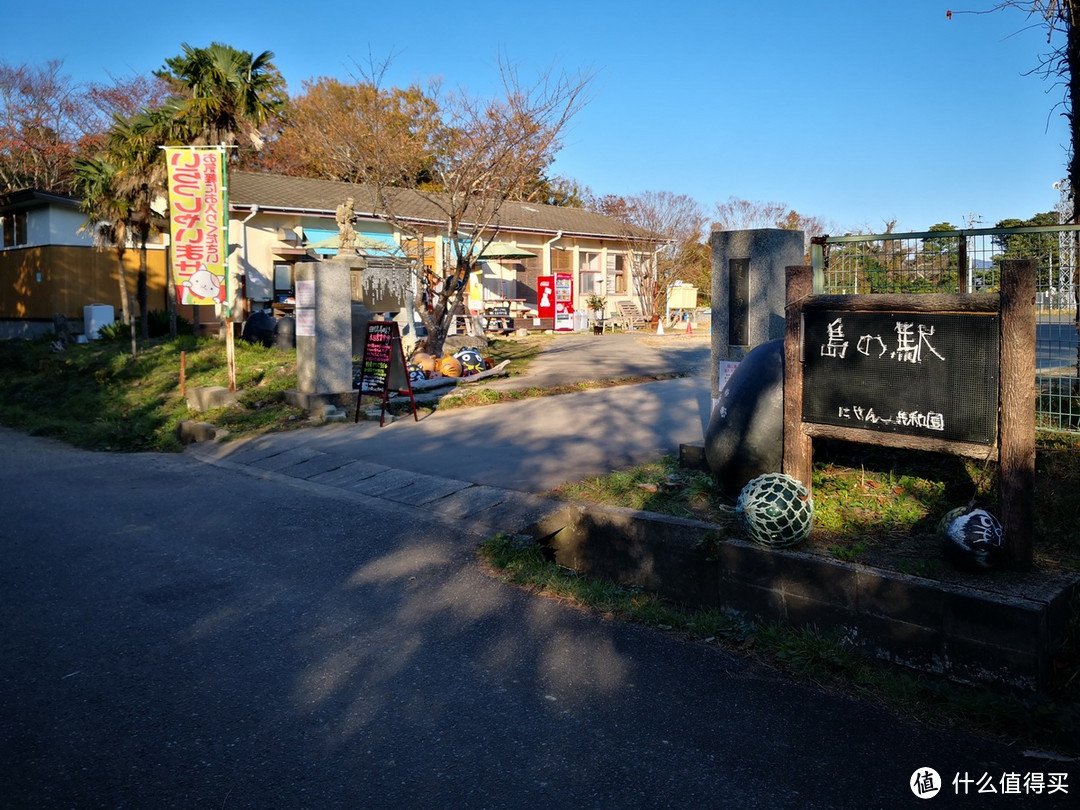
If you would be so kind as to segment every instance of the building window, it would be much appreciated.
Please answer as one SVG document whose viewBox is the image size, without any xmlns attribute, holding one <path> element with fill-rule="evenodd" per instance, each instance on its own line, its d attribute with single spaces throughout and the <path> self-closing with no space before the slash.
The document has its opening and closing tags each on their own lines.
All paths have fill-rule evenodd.
<svg viewBox="0 0 1080 810">
<path fill-rule="evenodd" d="M 294 296 L 293 279 L 293 265 L 289 263 L 274 263 L 274 301 L 278 303 L 286 303 Z"/>
<path fill-rule="evenodd" d="M 1 217 L 3 234 L 3 247 L 8 248 L 27 244 L 27 212 L 16 212 Z"/>
<path fill-rule="evenodd" d="M 582 270 L 579 273 L 578 291 L 580 295 L 603 295 L 603 279 L 602 274 L 596 271 Z"/>
<path fill-rule="evenodd" d="M 606 277 L 607 275 L 607 294 L 612 295 L 625 295 L 627 289 L 625 269 L 625 257 L 620 254 L 615 254 L 609 253 L 607 256 Z"/>
</svg>

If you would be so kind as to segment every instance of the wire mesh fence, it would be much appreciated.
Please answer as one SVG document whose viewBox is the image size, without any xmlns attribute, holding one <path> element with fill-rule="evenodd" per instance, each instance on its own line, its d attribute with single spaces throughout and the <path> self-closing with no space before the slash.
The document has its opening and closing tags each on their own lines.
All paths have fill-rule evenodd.
<svg viewBox="0 0 1080 810">
<path fill-rule="evenodd" d="M 1040 429 L 1080 434 L 1080 275 L 1078 269 L 1080 226 L 1055 225 L 1000 229 L 977 229 L 815 238 L 812 250 L 816 293 L 839 294 L 997 292 L 1000 282 L 1001 259 L 1035 258 L 1037 263 L 1036 298 L 1036 424 Z"/>
</svg>

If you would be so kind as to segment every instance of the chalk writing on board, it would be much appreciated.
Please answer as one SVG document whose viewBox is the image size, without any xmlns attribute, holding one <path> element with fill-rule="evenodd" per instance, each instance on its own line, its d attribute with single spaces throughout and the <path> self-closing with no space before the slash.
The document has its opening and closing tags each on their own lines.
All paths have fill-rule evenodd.
<svg viewBox="0 0 1080 810">
<path fill-rule="evenodd" d="M 361 392 L 382 392 L 386 390 L 388 373 L 393 357 L 392 322 L 370 322 L 367 327 L 367 336 L 363 359 L 361 382 Z"/>
<path fill-rule="evenodd" d="M 999 337 L 997 314 L 843 310 L 811 307 L 803 310 L 803 420 L 810 423 L 990 444 L 996 439 L 998 407 L 997 396 Z"/>
<path fill-rule="evenodd" d="M 883 416 L 876 413 L 874 408 L 856 405 L 842 406 L 837 408 L 837 417 L 842 420 L 847 420 L 865 423 L 872 425 L 895 425 L 905 427 L 913 427 L 936 431 L 945 431 L 945 418 L 943 414 L 931 411 L 927 412 L 901 410 L 890 416 Z"/>
<path fill-rule="evenodd" d="M 895 349 L 890 351 L 891 345 L 884 340 L 880 334 L 864 334 L 859 336 L 856 345 L 856 350 L 861 354 L 868 357 L 885 358 L 907 363 L 918 364 L 932 356 L 943 362 L 946 358 L 931 344 L 930 339 L 934 334 L 936 327 L 910 321 L 896 321 L 893 330 L 896 336 Z M 827 339 L 820 349 L 820 356 L 838 359 L 845 359 L 849 345 L 844 329 L 843 319 L 839 317 L 827 324 Z"/>
</svg>

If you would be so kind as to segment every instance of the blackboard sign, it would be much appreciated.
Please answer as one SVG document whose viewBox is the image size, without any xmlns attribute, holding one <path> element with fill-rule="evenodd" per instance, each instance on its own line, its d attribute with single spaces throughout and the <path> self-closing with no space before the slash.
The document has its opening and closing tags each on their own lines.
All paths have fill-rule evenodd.
<svg viewBox="0 0 1080 810">
<path fill-rule="evenodd" d="M 392 321 L 370 321 L 367 326 L 359 379 L 355 422 L 359 420 L 361 398 L 366 394 L 380 396 L 382 400 L 382 412 L 380 424 L 384 421 L 386 405 L 391 392 L 409 395 L 414 417 L 418 418 L 407 371 L 397 323 Z"/>
<path fill-rule="evenodd" d="M 494 306 L 490 308 L 489 313 L 492 317 L 510 317 L 510 306 Z"/>
<path fill-rule="evenodd" d="M 884 312 L 850 311 L 805 308 L 803 314 L 803 422 L 991 445 L 996 441 L 998 418 L 999 345 L 999 318 L 997 314 L 976 313 Z"/>
<path fill-rule="evenodd" d="M 396 322 L 376 322 L 372 321 L 367 326 L 364 350 L 362 361 L 360 392 L 381 394 L 386 390 L 394 349 L 393 333 Z"/>
</svg>

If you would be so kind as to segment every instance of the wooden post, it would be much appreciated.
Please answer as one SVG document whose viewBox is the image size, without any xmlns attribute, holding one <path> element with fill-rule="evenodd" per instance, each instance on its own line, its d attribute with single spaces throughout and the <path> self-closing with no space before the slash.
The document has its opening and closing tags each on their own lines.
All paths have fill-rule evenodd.
<svg viewBox="0 0 1080 810">
<path fill-rule="evenodd" d="M 225 327 L 228 380 L 228 389 L 231 393 L 236 391 L 235 342 L 234 344 L 233 322 L 229 321 L 224 321 Z"/>
<path fill-rule="evenodd" d="M 786 270 L 786 290 L 784 356 L 784 419 L 783 442 L 783 472 L 800 481 L 812 495 L 812 439 L 803 431 L 802 418 L 802 391 L 803 379 L 801 357 L 801 341 L 802 335 L 801 308 L 803 300 L 812 294 L 813 270 L 812 266 L 788 266 Z"/>
<path fill-rule="evenodd" d="M 1035 283 L 1037 269 L 1035 259 L 1002 260 L 1000 334 L 999 481 L 1000 508 L 1006 555 L 1010 565 L 1022 569 L 1029 569 L 1033 562 L 1035 439 L 1034 415 L 1035 409 Z"/>
</svg>

